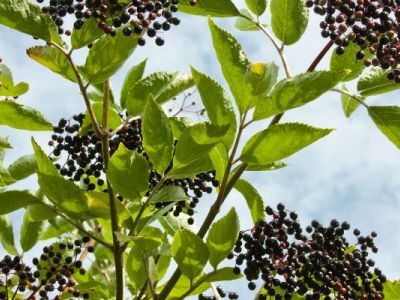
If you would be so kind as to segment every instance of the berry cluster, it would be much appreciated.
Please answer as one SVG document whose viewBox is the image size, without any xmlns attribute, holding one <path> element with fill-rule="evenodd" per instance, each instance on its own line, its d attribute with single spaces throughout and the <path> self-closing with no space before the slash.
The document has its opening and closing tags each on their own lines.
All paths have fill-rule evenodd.
<svg viewBox="0 0 400 300">
<path fill-rule="evenodd" d="M 314 12 L 320 15 L 325 16 L 325 20 L 320 23 L 323 37 L 331 39 L 337 46 L 336 53 L 340 55 L 344 53 L 346 48 L 350 43 L 354 43 L 360 48 L 356 55 L 356 60 L 364 60 L 364 64 L 367 66 L 373 65 L 392 70 L 388 74 L 388 79 L 400 84 L 400 72 L 398 68 L 400 61 L 400 22 L 400 0 L 307 0 L 306 5 L 313 8 Z M 372 54 L 372 59 L 366 58 L 368 52 Z"/>
<path fill-rule="evenodd" d="M 346 222 L 341 223 L 335 219 L 331 221 L 329 226 L 325 227 L 315 220 L 303 231 L 296 213 L 286 211 L 284 204 L 279 204 L 276 211 L 270 207 L 266 207 L 266 213 L 273 218 L 270 222 L 261 221 L 249 232 L 241 232 L 233 252 L 227 258 L 236 260 L 235 273 L 241 273 L 241 265 L 245 264 L 243 272 L 249 282 L 247 287 L 251 290 L 256 290 L 256 285 L 254 281 L 261 278 L 264 283 L 262 292 L 259 296 L 260 300 L 266 299 L 270 296 L 277 300 L 284 299 L 292 299 L 295 294 L 305 296 L 305 299 L 344 300 L 383 300 L 383 288 L 386 278 L 378 268 L 374 268 L 375 263 L 369 256 L 369 249 L 376 254 L 378 250 L 374 243 L 374 238 L 378 235 L 374 232 L 367 236 L 361 236 L 358 229 L 353 230 L 358 242 L 353 246 L 345 239 L 345 232 L 350 229 L 350 224 Z"/>
<path fill-rule="evenodd" d="M 75 16 L 74 28 L 80 30 L 88 19 L 95 19 L 97 23 L 97 27 L 105 33 L 114 36 L 119 28 L 123 27 L 123 32 L 126 36 L 139 35 L 139 45 L 145 45 L 145 39 L 141 36 L 146 32 L 148 37 L 152 38 L 155 37 L 156 44 L 160 46 L 164 45 L 164 39 L 159 34 L 160 31 L 169 31 L 172 25 L 180 25 L 180 20 L 173 15 L 178 11 L 179 0 L 139 0 L 125 1 L 113 0 L 109 1 L 93 0 L 49 0 L 48 4 L 42 7 L 42 12 L 50 15 L 57 26 L 60 34 L 64 33 L 70 35 L 70 30 L 64 31 L 63 26 L 65 22 L 64 18 L 69 15 Z M 196 0 L 191 0 L 190 5 L 196 5 Z M 37 0 L 38 3 L 42 3 L 46 0 Z"/>
<path fill-rule="evenodd" d="M 220 298 L 225 298 L 227 297 L 229 299 L 239 299 L 239 297 L 237 293 L 233 292 L 230 292 L 224 291 L 220 286 L 216 287 L 216 291 L 218 294 Z M 200 300 L 215 300 L 218 298 L 215 296 L 206 296 L 202 294 L 200 294 L 198 298 Z"/>
<path fill-rule="evenodd" d="M 19 256 L 11 257 L 7 254 L 0 262 L 0 299 L 9 299 L 8 293 L 25 295 L 27 300 L 39 299 L 46 300 L 50 299 L 61 300 L 64 294 L 69 297 L 81 299 L 89 299 L 90 295 L 86 292 L 81 292 L 75 288 L 76 283 L 72 275 L 77 272 L 83 275 L 86 271 L 82 266 L 82 262 L 78 259 L 78 255 L 82 252 L 84 247 L 89 252 L 94 252 L 93 246 L 85 246 L 89 241 L 89 237 L 85 237 L 80 240 L 75 240 L 74 243 L 62 243 L 54 244 L 48 247 L 44 247 L 42 253 L 39 258 L 32 258 L 33 268 L 26 265 Z"/>
<path fill-rule="evenodd" d="M 104 176 L 104 165 L 102 153 L 102 144 L 100 140 L 91 129 L 85 134 L 80 134 L 84 119 L 84 114 L 78 114 L 69 119 L 61 119 L 58 124 L 53 129 L 54 133 L 49 142 L 49 146 L 53 147 L 52 155 L 58 158 L 65 157 L 65 161 L 61 165 L 58 161 L 55 165 L 59 170 L 60 174 L 68 178 L 72 181 L 83 183 L 87 190 L 93 190 L 99 188 L 106 192 Z M 173 215 L 177 216 L 184 211 L 191 217 L 188 220 L 189 224 L 193 223 L 194 210 L 197 204 L 204 193 L 212 193 L 213 187 L 217 187 L 219 183 L 215 178 L 215 171 L 198 174 L 195 178 L 177 179 L 169 179 L 163 184 L 168 185 L 173 185 L 182 187 L 190 198 L 189 204 L 184 201 L 178 202 L 173 209 Z M 111 156 L 116 151 L 121 143 L 127 148 L 142 154 L 144 158 L 149 159 L 142 146 L 141 119 L 130 119 L 130 122 L 119 130 L 111 137 L 109 143 Z M 162 176 L 153 169 L 151 169 L 149 180 L 149 193 L 159 182 Z M 169 205 L 170 203 L 156 203 L 156 208 Z M 148 167 L 151 168 L 150 162 Z"/>
</svg>

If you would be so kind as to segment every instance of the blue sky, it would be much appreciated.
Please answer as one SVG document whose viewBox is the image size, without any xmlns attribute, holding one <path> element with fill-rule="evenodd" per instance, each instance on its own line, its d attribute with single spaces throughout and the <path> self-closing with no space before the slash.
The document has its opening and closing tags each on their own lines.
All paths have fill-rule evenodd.
<svg viewBox="0 0 400 300">
<path fill-rule="evenodd" d="M 400 270 L 397 263 L 400 259 L 400 218 L 398 217 L 400 209 L 400 179 L 398 168 L 400 164 L 400 152 L 380 133 L 369 119 L 364 109 L 360 108 L 349 120 L 342 114 L 339 94 L 328 93 L 310 105 L 288 112 L 283 121 L 297 121 L 311 124 L 319 127 L 336 128 L 335 132 L 303 151 L 287 159 L 288 167 L 282 170 L 266 173 L 249 173 L 244 176 L 258 188 L 266 203 L 273 205 L 279 202 L 284 202 L 290 210 L 297 210 L 304 224 L 316 218 L 326 223 L 333 218 L 346 220 L 366 233 L 375 230 L 380 234 L 377 240 L 380 251 L 375 257 L 378 265 L 392 278 L 400 278 Z M 24 52 L 27 48 L 41 43 L 26 36 L 0 26 L 0 51 L 7 65 L 12 69 L 16 81 L 25 81 L 30 83 L 30 92 L 19 99 L 23 103 L 38 108 L 54 123 L 61 118 L 84 110 L 83 102 L 79 95 L 77 87 L 45 69 L 29 59 Z M 148 57 L 147 74 L 160 70 L 188 72 L 190 64 L 213 77 L 226 86 L 222 76 L 212 48 L 206 18 L 185 16 L 181 25 L 165 35 L 166 45 L 160 48 L 152 44 L 138 50 L 112 79 L 113 89 L 118 93 L 125 74 L 129 67 Z M 301 42 L 286 49 L 292 71 L 295 75 L 304 71 L 326 42 L 319 35 L 318 18 L 311 16 L 309 27 Z M 233 27 L 234 19 L 216 20 L 218 24 L 232 32 L 242 43 L 246 52 L 252 61 L 274 61 L 280 63 L 272 46 L 261 33 L 240 32 Z M 15 149 L 7 153 L 6 163 L 11 162 L 19 156 L 31 153 L 29 133 L 0 127 L 0 136 L 8 135 Z M 249 214 L 245 211 L 244 200 L 234 191 L 223 208 L 226 212 L 233 204 L 242 214 L 242 229 L 250 226 Z M 393 92 L 384 96 L 372 97 L 367 102 L 376 105 L 398 105 L 399 92 Z M 249 128 L 246 138 L 266 127 L 267 122 L 257 122 Z M 34 136 L 44 146 L 47 142 L 49 133 L 39 133 Z M 32 177 L 16 187 L 34 187 L 35 179 Z M 326 69 L 330 60 L 325 58 L 318 69 Z M 242 1 L 234 1 L 240 8 L 244 6 Z M 82 62 L 83 54 L 78 54 L 77 60 Z M 268 15 L 261 21 L 268 23 Z M 203 204 L 203 209 L 207 209 L 207 204 Z"/>
</svg>

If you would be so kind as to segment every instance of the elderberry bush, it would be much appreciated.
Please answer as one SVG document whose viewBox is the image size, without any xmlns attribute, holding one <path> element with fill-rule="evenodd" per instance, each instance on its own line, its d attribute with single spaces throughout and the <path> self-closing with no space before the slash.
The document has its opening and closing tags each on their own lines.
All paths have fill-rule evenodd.
<svg viewBox="0 0 400 300">
<path fill-rule="evenodd" d="M 222 298 L 233 300 L 234 299 L 239 299 L 239 297 L 237 293 L 233 292 L 229 292 L 225 291 L 219 286 L 217 287 L 216 288 L 216 293 L 217 291 L 219 297 Z M 198 298 L 200 300 L 216 300 L 217 298 L 217 296 L 207 296 L 203 294 L 200 294 Z"/>
<path fill-rule="evenodd" d="M 48 145 L 54 148 L 51 154 L 54 158 L 59 158 L 55 164 L 61 175 L 66 177 L 72 181 L 81 182 L 86 189 L 90 191 L 97 189 L 107 192 L 105 184 L 104 164 L 102 150 L 102 144 L 100 140 L 91 129 L 86 133 L 81 134 L 82 126 L 84 122 L 84 114 L 78 114 L 69 119 L 64 118 L 59 121 L 58 125 L 53 128 L 54 132 Z M 194 210 L 204 194 L 208 194 L 212 193 L 214 187 L 218 187 L 219 183 L 215 177 L 215 171 L 197 174 L 194 178 L 176 179 L 168 179 L 163 186 L 178 186 L 183 188 L 190 200 L 189 202 L 179 201 L 172 210 L 174 216 L 177 217 L 183 212 L 189 215 L 188 221 L 189 225 L 194 223 L 193 216 L 195 212 Z M 130 119 L 127 115 L 128 122 L 127 125 L 122 126 L 109 141 L 111 156 L 115 153 L 121 143 L 127 148 L 141 154 L 148 160 L 148 157 L 144 150 L 142 145 L 141 122 L 141 118 L 134 118 Z M 149 161 L 150 174 L 148 195 L 160 181 L 161 177 L 151 166 Z M 155 208 L 161 208 L 170 204 L 170 202 L 156 203 Z M 172 169 L 172 161 L 169 168 Z M 122 201 L 122 196 L 118 198 Z"/>
<path fill-rule="evenodd" d="M 391 69 L 386 78 L 400 84 L 400 71 L 398 67 L 400 60 L 400 22 L 400 0 L 309 0 L 305 2 L 309 8 L 313 7 L 313 11 L 317 14 L 326 17 L 320 24 L 322 31 L 321 33 L 324 38 L 328 38 L 337 45 L 336 52 L 339 55 L 344 54 L 346 47 L 353 43 L 359 46 L 359 50 L 356 54 L 355 60 L 364 60 L 365 66 L 379 66 L 386 70 Z M 371 54 L 372 58 L 366 58 L 367 53 Z"/>
<path fill-rule="evenodd" d="M 73 16 L 75 20 L 73 25 L 75 29 L 80 30 L 88 20 L 93 19 L 97 22 L 97 27 L 105 33 L 113 36 L 116 35 L 117 29 L 123 27 L 123 33 L 127 36 L 136 35 L 140 36 L 137 44 L 143 46 L 146 40 L 142 37 L 146 33 L 148 37 L 154 38 L 157 45 L 162 46 L 165 40 L 160 36 L 160 32 L 170 31 L 171 26 L 176 26 L 180 24 L 180 20 L 175 15 L 179 7 L 179 0 L 138 0 L 126 1 L 114 0 L 105 2 L 100 0 L 48 0 L 35 0 L 39 3 L 43 3 L 42 12 L 50 15 L 57 26 L 60 34 L 64 33 L 71 36 L 71 31 L 62 29 L 65 22 L 65 18 L 69 15 Z M 196 0 L 190 0 L 191 5 L 196 5 Z"/>
<path fill-rule="evenodd" d="M 80 291 L 77 287 L 77 283 L 74 278 L 74 274 L 84 275 L 86 271 L 82 266 L 82 262 L 78 256 L 84 251 L 93 252 L 95 247 L 88 245 L 89 237 L 84 237 L 81 239 L 77 239 L 71 243 L 60 242 L 43 248 L 41 255 L 32 259 L 32 267 L 27 265 L 22 257 L 18 256 L 13 257 L 6 255 L 0 262 L 0 299 L 11 299 L 9 295 L 18 295 L 18 299 L 22 299 L 31 300 L 36 299 L 45 300 L 52 299 L 57 300 L 66 299 L 89 299 L 89 293 Z"/>
<path fill-rule="evenodd" d="M 262 221 L 249 231 L 241 232 L 233 252 L 229 254 L 229 259 L 235 259 L 234 273 L 238 274 L 243 272 L 248 282 L 248 289 L 255 290 L 257 286 L 255 281 L 261 279 L 263 283 L 263 288 L 257 299 L 264 300 L 270 296 L 276 299 L 291 299 L 297 294 L 303 296 L 307 299 L 342 300 L 380 300 L 384 298 L 383 291 L 383 285 L 386 281 L 386 277 L 379 268 L 375 267 L 375 261 L 369 257 L 371 252 L 376 253 L 379 249 L 374 245 L 375 232 L 363 237 L 358 229 L 353 230 L 356 240 L 354 245 L 350 243 L 344 235 L 350 228 L 350 224 L 346 222 L 341 223 L 335 219 L 330 222 L 329 226 L 324 226 L 315 220 L 303 230 L 298 220 L 298 215 L 294 212 L 288 212 L 283 204 L 278 204 L 277 211 L 268 206 L 265 211 L 273 219 L 267 222 Z"/>
</svg>

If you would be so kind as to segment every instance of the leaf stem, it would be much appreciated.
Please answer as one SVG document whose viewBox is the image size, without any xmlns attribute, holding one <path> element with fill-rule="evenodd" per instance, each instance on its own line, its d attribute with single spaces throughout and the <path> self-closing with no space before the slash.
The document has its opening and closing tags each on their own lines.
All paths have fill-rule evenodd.
<svg viewBox="0 0 400 300">
<path fill-rule="evenodd" d="M 118 214 L 116 204 L 116 199 L 115 194 L 111 185 L 108 179 L 106 177 L 108 195 L 109 197 L 110 213 L 113 241 L 113 250 L 115 267 L 116 279 L 116 300 L 123 300 L 124 298 L 125 281 L 124 278 L 123 252 L 122 246 L 118 240 L 116 235 L 119 231 L 119 225 Z M 103 103 L 103 116 L 102 125 L 103 133 L 108 132 L 108 113 L 110 98 L 110 89 L 109 80 L 106 80 L 103 84 L 103 92 L 104 96 Z M 107 174 L 110 157 L 109 144 L 109 134 L 102 134 L 102 143 L 104 164 L 106 176 L 107 177 Z"/>
<path fill-rule="evenodd" d="M 332 88 L 331 91 L 343 94 L 348 96 L 352 98 L 358 102 L 359 104 L 363 106 L 367 109 L 369 109 L 369 106 L 362 101 L 357 95 L 353 94 L 350 92 L 340 88 Z"/>
<path fill-rule="evenodd" d="M 67 52 L 67 50 L 57 44 L 53 42 L 49 42 L 50 44 L 51 45 L 61 52 L 67 59 L 73 71 L 80 89 L 82 95 L 88 112 L 96 133 L 99 138 L 103 137 L 103 133 L 100 127 L 94 112 L 91 106 L 89 97 L 87 93 L 87 86 L 84 85 L 83 80 L 79 72 L 77 67 L 72 58 L 72 50 L 71 52 Z"/>
</svg>

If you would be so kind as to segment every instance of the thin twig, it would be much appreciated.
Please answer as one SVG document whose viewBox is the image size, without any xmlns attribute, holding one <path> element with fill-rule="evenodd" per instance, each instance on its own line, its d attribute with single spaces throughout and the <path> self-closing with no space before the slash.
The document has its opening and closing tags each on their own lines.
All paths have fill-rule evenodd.
<svg viewBox="0 0 400 300">
<path fill-rule="evenodd" d="M 369 106 L 356 95 L 355 95 L 350 92 L 340 88 L 332 88 L 331 91 L 343 94 L 348 96 L 357 101 L 359 104 L 363 106 L 367 109 L 369 109 Z"/>
</svg>

